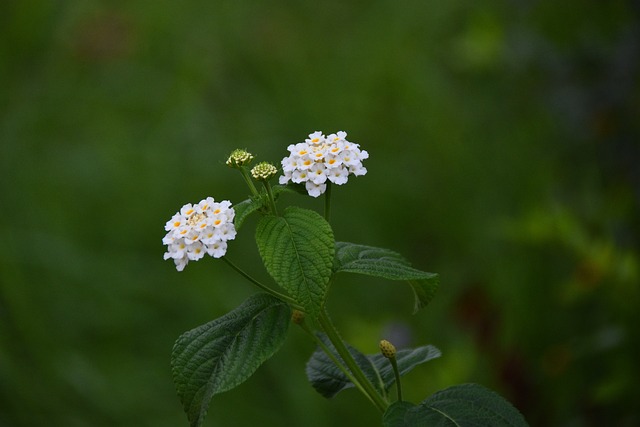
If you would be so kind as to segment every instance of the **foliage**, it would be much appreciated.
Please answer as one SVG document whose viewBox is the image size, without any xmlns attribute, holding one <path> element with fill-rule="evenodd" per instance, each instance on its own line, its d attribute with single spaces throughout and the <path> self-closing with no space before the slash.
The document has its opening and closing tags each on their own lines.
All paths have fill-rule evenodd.
<svg viewBox="0 0 640 427">
<path fill-rule="evenodd" d="M 396 402 L 388 408 L 383 417 L 384 427 L 457 426 L 477 425 L 490 426 L 511 426 L 526 425 L 524 418 L 515 408 L 498 395 L 477 384 L 461 384 L 438 392 L 426 399 L 418 405 L 413 405 L 406 402 Z"/>
<path fill-rule="evenodd" d="M 264 266 L 275 282 L 286 294 L 281 293 L 258 281 L 230 261 L 226 260 L 237 272 L 267 293 L 255 295 L 227 315 L 185 333 L 176 341 L 171 358 L 174 381 L 191 427 L 201 427 L 213 396 L 238 386 L 279 349 L 286 335 L 290 310 L 294 310 L 291 319 L 313 338 L 319 347 L 308 362 L 306 372 L 311 385 L 324 397 L 331 398 L 344 389 L 355 387 L 382 413 L 384 425 L 414 427 L 450 422 L 455 425 L 476 424 L 496 426 L 527 426 L 521 414 L 502 397 L 478 385 L 457 386 L 436 393 L 414 408 L 403 404 L 400 378 L 417 366 L 440 356 L 440 351 L 431 345 L 399 351 L 385 339 L 381 343 L 381 354 L 366 356 L 342 340 L 327 313 L 326 302 L 333 275 L 345 272 L 408 282 L 414 291 L 416 311 L 430 303 L 438 285 L 438 275 L 417 270 L 399 254 L 390 250 L 336 241 L 329 221 L 332 182 L 322 183 L 325 203 L 324 217 L 312 210 L 289 205 L 280 215 L 269 180 L 275 176 L 274 168 L 265 162 L 258 165 L 268 173 L 256 173 L 252 168 L 251 175 L 265 186 L 259 193 L 246 171 L 249 161 L 227 161 L 230 166 L 239 170 L 253 194 L 253 201 L 241 203 L 240 216 L 242 222 L 253 212 L 260 212 L 262 216 L 256 226 L 255 240 Z M 223 215 L 222 210 L 212 208 L 213 198 L 207 198 L 197 206 L 185 205 L 182 216 L 172 218 L 167 224 L 168 236 L 181 236 L 188 230 L 179 228 L 183 222 L 198 222 L 206 230 L 207 219 L 213 223 L 217 215 Z M 309 136 L 315 141 L 300 149 L 301 158 L 291 149 L 294 164 L 312 163 L 311 157 L 329 156 L 325 152 L 324 135 L 317 131 Z M 390 406 L 389 390 L 394 383 L 397 388 L 397 401 Z M 308 194 L 317 197 L 317 184 L 313 183 Z M 317 173 L 322 173 L 322 164 L 314 163 Z M 243 159 L 253 159 L 253 155 L 243 152 Z M 191 248 L 183 249 L 181 253 L 190 254 Z M 316 324 L 323 332 L 312 331 Z M 334 163 L 341 162 L 342 158 L 334 157 Z M 169 237 L 166 244 L 175 246 Z M 180 242 L 193 240 L 179 237 Z"/>
<path fill-rule="evenodd" d="M 336 191 L 333 229 L 339 240 L 388 247 L 441 274 L 445 284 L 426 312 L 411 317 L 409 286 L 354 274 L 336 274 L 328 302 L 346 339 L 369 355 L 381 334 L 393 334 L 403 346 L 437 343 L 447 356 L 415 369 L 404 387 L 408 398 L 418 402 L 425 394 L 469 380 L 489 385 L 516 404 L 532 425 L 639 425 L 639 333 L 639 241 L 637 88 L 639 55 L 637 5 L 632 2 L 440 2 L 406 1 L 296 3 L 288 2 L 123 2 L 12 0 L 0 4 L 0 76 L 4 84 L 0 104 L 0 226 L 4 243 L 0 250 L 0 424 L 15 427 L 58 425 L 85 427 L 137 426 L 174 427 L 185 420 L 168 375 L 166 351 L 181 333 L 232 309 L 250 294 L 223 265 L 196 265 L 180 276 L 160 257 L 158 219 L 172 214 L 177 200 L 192 200 L 212 190 L 224 197 L 245 193 L 217 164 L 236 146 L 253 146 L 261 156 L 275 156 L 275 147 L 312 126 L 339 128 L 347 123 L 371 153 L 370 166 L 381 172 L 352 184 L 368 198 Z M 213 404 L 225 425 L 376 425 L 376 414 L 362 421 L 368 402 L 352 391 L 323 404 L 302 376 L 288 376 L 292 367 L 303 367 L 312 345 L 289 338 L 281 350 L 235 393 L 216 395 Z M 255 244 L 242 230 L 229 255 L 257 263 Z M 309 23 L 326 23 L 331 30 L 314 31 Z M 255 216 L 242 225 L 251 231 Z"/>
</svg>

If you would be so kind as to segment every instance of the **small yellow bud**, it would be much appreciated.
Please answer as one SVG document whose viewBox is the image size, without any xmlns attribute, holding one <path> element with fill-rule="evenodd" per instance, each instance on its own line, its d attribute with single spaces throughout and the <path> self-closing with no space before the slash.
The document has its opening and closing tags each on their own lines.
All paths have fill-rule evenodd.
<svg viewBox="0 0 640 427">
<path fill-rule="evenodd" d="M 379 345 L 382 355 L 386 358 L 391 359 L 395 358 L 396 354 L 396 350 L 395 346 L 388 341 L 386 340 L 381 340 Z"/>
<path fill-rule="evenodd" d="M 305 318 L 305 313 L 299 310 L 293 310 L 291 318 L 292 322 L 299 325 L 303 323 Z"/>
</svg>

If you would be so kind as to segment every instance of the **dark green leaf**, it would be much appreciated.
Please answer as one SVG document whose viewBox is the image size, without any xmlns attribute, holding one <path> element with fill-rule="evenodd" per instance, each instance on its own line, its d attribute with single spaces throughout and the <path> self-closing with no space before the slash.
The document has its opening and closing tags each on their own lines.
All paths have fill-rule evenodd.
<svg viewBox="0 0 640 427">
<path fill-rule="evenodd" d="M 428 345 L 412 349 L 402 349 L 397 351 L 396 356 L 396 360 L 401 377 L 418 365 L 424 363 L 441 356 L 440 350 L 433 346 Z M 381 353 L 368 356 L 373 363 L 382 379 L 386 391 L 395 383 L 395 376 L 390 362 Z"/>
<path fill-rule="evenodd" d="M 174 383 L 190 423 L 192 427 L 200 426 L 213 396 L 236 387 L 252 375 L 259 366 L 276 352 L 284 341 L 290 321 L 290 309 L 287 304 L 267 294 L 258 294 L 249 298 L 240 306 L 224 316 L 185 333 L 176 342 L 172 351 L 171 362 Z"/>
<path fill-rule="evenodd" d="M 234 204 L 235 216 L 234 223 L 236 230 L 239 230 L 248 216 L 264 207 L 268 205 L 268 197 L 265 190 L 262 189 L 259 196 L 245 200 L 235 205 Z M 272 187 L 272 192 L 276 201 L 281 193 L 297 193 L 296 189 L 285 186 L 277 185 Z"/>
<path fill-rule="evenodd" d="M 281 185 L 273 186 L 274 194 L 277 192 L 281 193 L 282 192 L 286 192 L 308 196 L 308 192 L 304 184 L 298 184 L 290 182 L 286 185 Z"/>
<path fill-rule="evenodd" d="M 341 391 L 355 386 L 350 379 L 340 370 L 323 350 L 318 348 L 313 354 L 307 364 L 306 369 L 307 377 L 310 382 L 316 391 L 326 398 L 331 398 Z M 370 359 L 356 349 L 347 344 L 347 348 L 364 374 L 372 383 L 379 392 L 382 392 L 382 382 L 378 372 Z M 317 333 L 318 337 L 323 341 L 338 361 L 344 362 L 325 334 Z"/>
<path fill-rule="evenodd" d="M 528 424 L 518 410 L 500 395 L 482 386 L 475 384 L 461 384 L 437 392 L 415 407 L 406 411 L 404 421 L 406 427 L 457 426 L 515 427 L 526 427 Z"/>
<path fill-rule="evenodd" d="M 415 298 L 414 313 L 427 305 L 432 299 L 439 285 L 439 276 L 434 273 L 423 272 L 412 267 L 408 261 L 396 252 L 386 249 L 344 242 L 336 242 L 336 255 L 334 265 L 334 272 L 345 272 L 363 274 L 393 280 L 408 281 L 414 292 Z"/>
<path fill-rule="evenodd" d="M 307 376 L 313 387 L 325 397 L 330 398 L 343 390 L 354 386 L 350 380 L 331 360 L 322 349 L 318 348 L 308 362 L 306 368 Z M 365 375 L 379 392 L 384 395 L 395 382 L 395 377 L 391 363 L 379 353 L 366 356 L 351 346 L 347 345 L 350 352 Z M 396 359 L 401 376 L 408 373 L 416 366 L 441 356 L 440 350 L 430 345 L 411 349 L 404 349 L 397 351 Z M 317 334 L 338 360 L 343 361 L 324 334 Z"/>
<path fill-rule="evenodd" d="M 409 426 L 405 423 L 405 416 L 407 411 L 415 407 L 417 405 L 404 401 L 400 402 L 395 402 L 388 407 L 383 416 L 383 427 L 405 427 Z"/>
<path fill-rule="evenodd" d="M 256 231 L 256 240 L 261 257 L 267 270 L 277 283 L 289 293 L 298 303 L 304 307 L 306 312 L 313 316 L 317 315 L 325 299 L 329 280 L 332 274 L 332 268 L 335 249 L 333 234 L 330 226 L 320 215 L 313 211 L 296 207 L 288 207 L 282 216 L 265 216 L 259 221 Z"/>
<path fill-rule="evenodd" d="M 291 183 L 286 185 L 276 185 L 272 186 L 272 191 L 274 198 L 278 198 L 280 194 L 285 193 L 300 194 L 298 193 L 308 194 L 303 184 L 293 184 Z"/>
</svg>

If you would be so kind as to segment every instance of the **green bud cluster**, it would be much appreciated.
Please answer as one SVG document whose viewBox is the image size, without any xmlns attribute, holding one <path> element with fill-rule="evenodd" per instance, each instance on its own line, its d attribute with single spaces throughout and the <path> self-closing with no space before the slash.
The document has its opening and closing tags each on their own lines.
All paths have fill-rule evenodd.
<svg viewBox="0 0 640 427">
<path fill-rule="evenodd" d="M 254 157 L 252 154 L 245 150 L 241 149 L 235 149 L 230 155 L 226 163 L 228 166 L 238 168 L 250 164 Z"/>
<path fill-rule="evenodd" d="M 251 169 L 251 174 L 254 179 L 261 180 L 268 180 L 274 177 L 278 173 L 278 169 L 273 165 L 267 162 L 261 162 Z"/>
</svg>

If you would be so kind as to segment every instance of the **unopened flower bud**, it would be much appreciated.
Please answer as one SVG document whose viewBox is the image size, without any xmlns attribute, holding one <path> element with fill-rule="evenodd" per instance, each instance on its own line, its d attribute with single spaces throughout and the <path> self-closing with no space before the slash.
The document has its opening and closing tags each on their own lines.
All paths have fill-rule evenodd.
<svg viewBox="0 0 640 427">
<path fill-rule="evenodd" d="M 305 313 L 299 310 L 293 310 L 291 318 L 292 322 L 299 325 L 303 323 L 305 318 Z"/>
<path fill-rule="evenodd" d="M 278 172 L 277 168 L 273 165 L 267 162 L 261 162 L 251 169 L 251 173 L 254 178 L 258 180 L 268 180 L 274 177 Z"/>
<path fill-rule="evenodd" d="M 396 354 L 396 350 L 395 346 L 388 341 L 386 340 L 381 340 L 379 346 L 380 350 L 382 354 L 385 358 L 391 359 L 395 358 Z"/>
<path fill-rule="evenodd" d="M 250 153 L 245 150 L 241 149 L 235 149 L 230 155 L 226 163 L 228 166 L 238 168 L 242 166 L 247 165 L 253 160 L 254 156 Z"/>
</svg>

